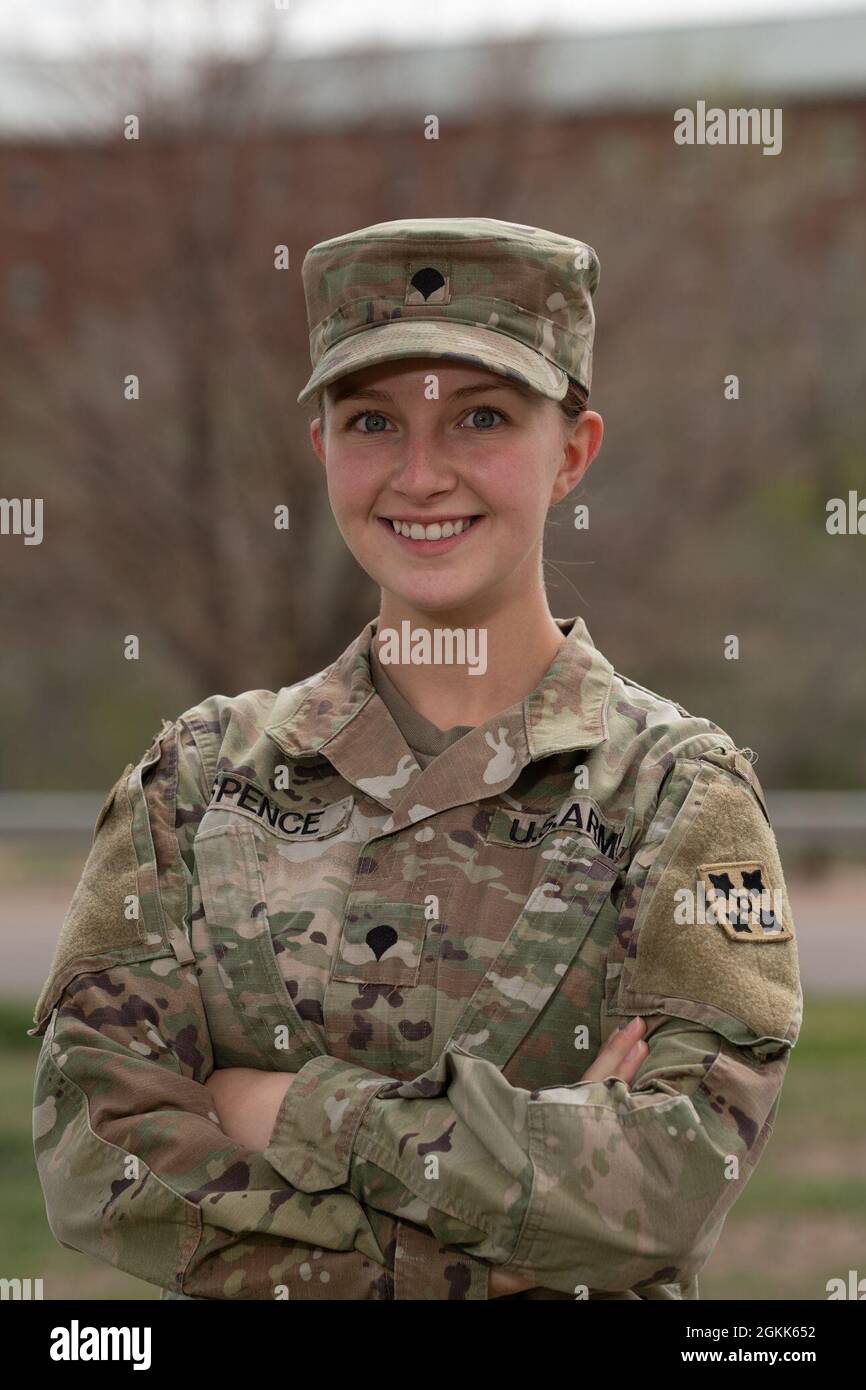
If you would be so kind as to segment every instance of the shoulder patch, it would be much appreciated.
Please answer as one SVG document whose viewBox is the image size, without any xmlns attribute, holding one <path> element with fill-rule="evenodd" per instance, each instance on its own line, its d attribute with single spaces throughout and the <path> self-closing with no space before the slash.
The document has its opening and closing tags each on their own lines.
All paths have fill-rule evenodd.
<svg viewBox="0 0 866 1390">
<path fill-rule="evenodd" d="M 756 791 L 740 769 L 726 770 L 703 761 L 653 861 L 640 897 L 618 991 L 617 1008 L 630 1013 L 658 1012 L 688 1018 L 711 1027 L 734 1043 L 747 1046 L 769 1040 L 792 1045 L 798 1036 L 802 1010 L 797 951 L 789 902 L 775 838 Z"/>
<path fill-rule="evenodd" d="M 771 875 L 767 864 L 754 861 L 744 861 L 737 863 L 720 863 L 698 866 L 699 886 L 703 888 L 704 900 L 710 904 L 714 918 L 731 939 L 739 942 L 766 944 L 791 939 L 793 932 L 784 922 L 785 904 L 783 891 L 777 888 L 772 894 L 767 886 Z"/>
</svg>

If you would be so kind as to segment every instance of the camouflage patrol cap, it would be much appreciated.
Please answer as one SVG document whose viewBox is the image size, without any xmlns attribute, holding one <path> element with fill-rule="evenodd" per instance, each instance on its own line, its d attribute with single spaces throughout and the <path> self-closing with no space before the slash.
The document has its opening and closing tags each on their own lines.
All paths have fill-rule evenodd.
<svg viewBox="0 0 866 1390">
<path fill-rule="evenodd" d="M 388 360 L 424 356 L 470 361 L 517 381 L 554 400 L 563 399 L 572 378 L 590 390 L 594 320 L 592 297 L 598 284 L 599 264 L 595 249 L 581 241 L 539 228 L 487 218 L 422 218 L 376 224 L 314 245 L 304 258 L 302 273 L 310 331 L 312 374 L 298 397 L 299 404 L 342 375 Z"/>
</svg>

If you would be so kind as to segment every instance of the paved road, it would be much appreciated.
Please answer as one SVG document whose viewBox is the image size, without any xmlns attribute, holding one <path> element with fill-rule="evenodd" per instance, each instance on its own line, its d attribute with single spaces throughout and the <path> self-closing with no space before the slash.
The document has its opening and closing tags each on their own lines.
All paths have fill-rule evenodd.
<svg viewBox="0 0 866 1390">
<path fill-rule="evenodd" d="M 788 874 L 788 885 L 799 942 L 800 965 L 804 989 L 857 992 L 866 989 L 866 869 L 839 866 L 826 874 L 807 877 Z M 61 922 L 75 886 L 74 879 L 62 885 L 4 891 L 0 908 L 0 959 L 2 963 L 1 994 L 37 996 L 48 971 Z"/>
</svg>

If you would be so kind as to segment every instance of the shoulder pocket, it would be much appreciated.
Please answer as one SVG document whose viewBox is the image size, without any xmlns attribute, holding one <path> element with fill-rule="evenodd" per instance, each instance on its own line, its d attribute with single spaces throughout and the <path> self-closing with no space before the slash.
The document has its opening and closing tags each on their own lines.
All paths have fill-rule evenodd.
<svg viewBox="0 0 866 1390">
<path fill-rule="evenodd" d="M 127 778 L 134 768 L 134 764 L 130 763 L 124 768 L 123 772 L 107 795 L 99 811 L 95 824 L 91 842 L 92 843 L 114 803 L 117 794 L 122 784 L 125 785 Z"/>
<path fill-rule="evenodd" d="M 132 833 L 133 815 L 125 774 L 115 784 L 100 813 L 87 861 L 64 919 L 48 978 L 37 1002 L 33 1017 L 38 1032 L 43 1032 L 48 1016 L 66 987 L 76 975 L 140 956 L 149 944 L 138 891 L 138 862 Z M 157 936 L 155 945 L 162 947 L 162 936 Z"/>
<path fill-rule="evenodd" d="M 51 1011 L 70 982 L 79 974 L 101 970 L 116 964 L 163 955 L 171 951 L 162 912 L 148 808 L 141 781 L 142 772 L 162 757 L 162 740 L 172 727 L 166 723 L 139 764 L 127 766 L 108 794 L 98 814 L 89 855 L 64 920 L 48 977 L 34 1009 L 35 1035 L 44 1032 Z"/>
<path fill-rule="evenodd" d="M 756 795 L 741 774 L 702 764 L 652 864 L 643 887 L 613 1012 L 669 1014 L 701 1022 L 740 1046 L 768 1043 L 793 1045 L 799 1033 L 802 1009 L 797 950 L 789 901 L 775 838 Z"/>
</svg>

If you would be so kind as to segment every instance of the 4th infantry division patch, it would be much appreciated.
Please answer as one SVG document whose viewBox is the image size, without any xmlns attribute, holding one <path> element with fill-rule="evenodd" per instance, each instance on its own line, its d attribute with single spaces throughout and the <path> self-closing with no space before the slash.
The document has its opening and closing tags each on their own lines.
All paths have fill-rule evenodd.
<svg viewBox="0 0 866 1390">
<path fill-rule="evenodd" d="M 699 865 L 698 869 L 707 903 L 707 920 L 717 922 L 732 940 L 757 943 L 790 940 L 793 934 L 784 921 L 785 899 L 781 889 L 771 892 L 768 886 L 770 879 L 766 865 L 756 861 Z"/>
</svg>

